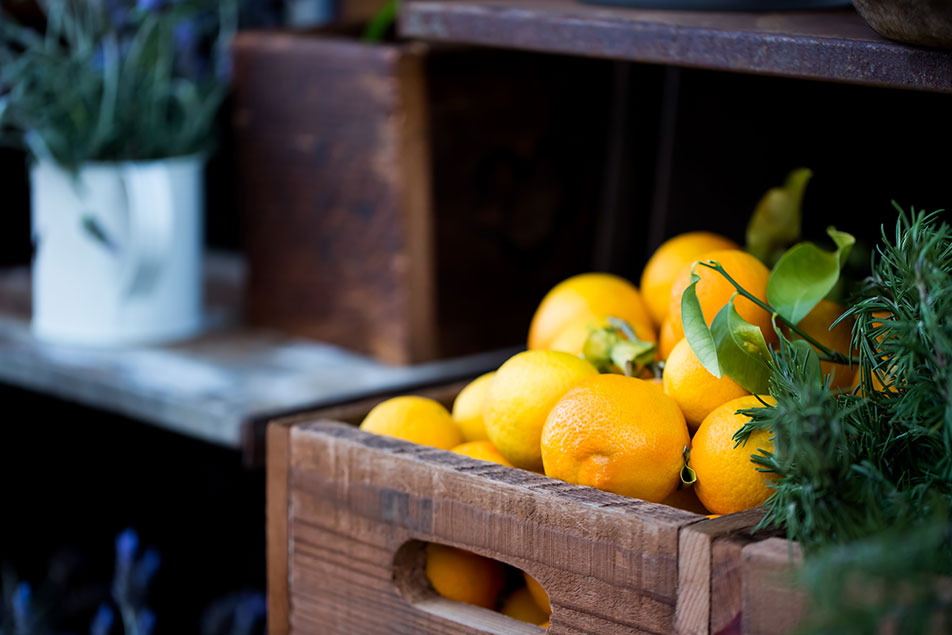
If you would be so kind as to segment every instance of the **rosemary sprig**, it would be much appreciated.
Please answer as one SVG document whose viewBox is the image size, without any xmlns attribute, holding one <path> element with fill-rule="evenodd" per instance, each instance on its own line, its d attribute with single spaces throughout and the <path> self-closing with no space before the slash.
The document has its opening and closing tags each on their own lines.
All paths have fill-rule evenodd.
<svg viewBox="0 0 952 635">
<path fill-rule="evenodd" d="M 739 442 L 756 429 L 771 429 L 775 451 L 751 457 L 760 469 L 776 474 L 764 522 L 786 528 L 787 536 L 801 543 L 806 555 L 803 579 L 813 601 L 809 632 L 852 633 L 887 631 L 910 633 L 942 632 L 952 626 L 952 599 L 936 578 L 952 576 L 952 525 L 947 514 L 952 507 L 952 316 L 952 230 L 939 213 L 900 212 L 894 234 L 884 236 L 872 259 L 872 271 L 848 315 L 854 316 L 853 345 L 859 352 L 861 383 L 855 395 L 833 394 L 809 375 L 802 350 L 785 341 L 772 353 L 770 390 L 777 406 L 748 410 L 752 420 L 737 433 Z"/>
</svg>

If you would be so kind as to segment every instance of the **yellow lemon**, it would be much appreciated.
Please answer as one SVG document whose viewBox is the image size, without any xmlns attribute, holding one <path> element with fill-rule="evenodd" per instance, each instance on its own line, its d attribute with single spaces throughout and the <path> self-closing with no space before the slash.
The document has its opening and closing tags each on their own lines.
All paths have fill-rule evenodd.
<svg viewBox="0 0 952 635">
<path fill-rule="evenodd" d="M 489 438 L 499 451 L 516 467 L 537 471 L 542 470 L 542 456 L 540 442 L 543 426 L 551 408 L 569 390 L 586 378 L 597 374 L 597 370 L 585 360 L 565 352 L 534 350 L 520 353 L 507 360 L 498 370 L 492 379 L 488 390 L 483 414 Z"/>
<path fill-rule="evenodd" d="M 551 614 L 551 606 L 548 594 L 537 580 L 527 573 L 523 571 L 523 576 L 530 594 L 539 608 L 543 610 L 547 614 Z"/>
<path fill-rule="evenodd" d="M 500 562 L 461 549 L 429 542 L 426 547 L 426 558 L 425 573 L 432 586 L 440 595 L 449 599 L 491 609 L 495 608 L 497 598 L 505 585 L 505 568 Z"/>
<path fill-rule="evenodd" d="M 661 325 L 668 313 L 672 282 L 681 270 L 704 254 L 713 251 L 740 248 L 732 240 L 714 233 L 698 231 L 681 234 L 666 241 L 656 250 L 646 264 L 641 276 L 640 287 L 643 298 L 655 324 Z"/>
<path fill-rule="evenodd" d="M 488 440 L 482 413 L 485 397 L 491 380 L 496 372 L 489 372 L 478 377 L 463 388 L 455 399 L 452 410 L 452 416 L 461 431 L 464 441 L 473 441 Z"/>
<path fill-rule="evenodd" d="M 445 407 L 432 399 L 416 396 L 401 396 L 386 400 L 373 408 L 367 415 L 360 426 L 361 430 L 448 450 L 463 441 L 458 427 Z"/>
<path fill-rule="evenodd" d="M 697 429 L 706 416 L 717 407 L 726 402 L 750 393 L 726 375 L 717 378 L 707 371 L 692 351 L 687 339 L 682 339 L 673 349 L 666 362 L 663 375 L 664 390 L 678 405 L 692 431 Z"/>
<path fill-rule="evenodd" d="M 527 346 L 532 350 L 550 349 L 553 342 L 568 325 L 611 316 L 625 320 L 634 328 L 639 337 L 645 341 L 657 342 L 652 320 L 636 287 L 625 279 L 606 273 L 588 273 L 574 276 L 558 284 L 544 297 L 532 319 Z"/>
<path fill-rule="evenodd" d="M 452 452 L 470 457 L 471 458 L 497 463 L 509 467 L 514 467 L 496 448 L 489 440 L 484 441 L 472 441 L 463 443 L 455 447 L 451 448 Z"/>
<path fill-rule="evenodd" d="M 660 502 L 672 493 L 679 483 L 684 449 L 691 443 L 684 418 L 676 403 L 654 384 L 644 380 L 611 374 L 602 374 L 587 379 L 565 394 L 551 410 L 542 432 L 542 457 L 546 474 L 551 477 L 653 502 Z"/>
<path fill-rule="evenodd" d="M 683 339 L 683 333 L 680 337 L 676 334 L 671 321 L 669 318 L 665 318 L 661 326 L 659 334 L 659 342 L 658 357 L 662 360 L 666 360 L 677 343 Z"/>
<path fill-rule="evenodd" d="M 529 591 L 526 587 L 520 587 L 507 596 L 503 601 L 500 612 L 512 618 L 533 624 L 540 625 L 549 620 L 549 614 L 543 611 L 536 603 Z"/>
<path fill-rule="evenodd" d="M 693 487 L 701 503 L 714 514 L 728 514 L 758 506 L 765 502 L 772 492 L 767 483 L 773 476 L 759 471 L 749 458 L 759 450 L 774 451 L 769 431 L 761 430 L 755 431 L 749 438 L 746 444 L 736 447 L 732 436 L 750 419 L 735 412 L 739 410 L 762 407 L 761 399 L 772 406 L 775 402 L 772 397 L 748 395 L 728 402 L 715 409 L 704 420 L 693 438 L 689 464 L 695 471 L 697 480 Z"/>
<path fill-rule="evenodd" d="M 728 302 L 737 289 L 719 273 L 705 266 L 695 265 L 693 260 L 679 272 L 672 284 L 669 302 L 669 316 L 675 339 L 680 339 L 684 334 L 681 318 L 681 301 L 684 290 L 690 285 L 692 269 L 700 278 L 695 290 L 706 323 L 710 325 L 716 315 Z M 719 262 L 727 273 L 747 291 L 765 303 L 767 282 L 770 272 L 758 259 L 740 250 L 725 250 L 706 253 L 696 259 L 702 261 L 713 260 Z M 770 314 L 746 298 L 738 296 L 735 301 L 735 307 L 739 315 L 748 322 L 760 328 L 768 345 L 778 340 L 777 335 L 773 329 Z"/>
</svg>

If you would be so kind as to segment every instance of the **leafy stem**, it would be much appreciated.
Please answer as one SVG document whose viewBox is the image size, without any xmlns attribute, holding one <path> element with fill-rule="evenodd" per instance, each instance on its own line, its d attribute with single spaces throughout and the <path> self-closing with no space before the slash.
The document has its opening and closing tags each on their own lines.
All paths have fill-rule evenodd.
<svg viewBox="0 0 952 635">
<path fill-rule="evenodd" d="M 789 328 L 820 351 L 822 360 L 844 365 L 852 363 L 858 363 L 858 360 L 846 356 L 824 345 L 802 330 L 789 320 L 784 317 L 775 309 L 752 294 L 735 281 L 720 264 L 715 261 L 698 261 L 698 264 L 713 270 L 720 274 L 735 288 L 736 292 L 770 314 L 776 319 L 780 320 Z"/>
</svg>

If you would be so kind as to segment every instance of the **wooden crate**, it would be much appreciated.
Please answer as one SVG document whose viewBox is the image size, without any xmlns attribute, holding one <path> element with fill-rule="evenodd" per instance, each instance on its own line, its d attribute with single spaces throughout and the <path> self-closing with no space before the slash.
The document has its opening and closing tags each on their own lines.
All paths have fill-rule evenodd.
<svg viewBox="0 0 952 635">
<path fill-rule="evenodd" d="M 552 633 L 670 633 L 701 634 L 741 632 L 745 602 L 745 555 L 764 536 L 750 535 L 762 512 L 753 510 L 710 520 L 689 512 L 624 497 L 394 439 L 367 434 L 353 426 L 382 398 L 272 423 L 268 432 L 268 516 L 270 633 L 534 633 L 542 630 L 486 610 L 442 599 L 425 582 L 421 547 L 427 540 L 452 545 L 511 564 L 535 576 L 549 592 L 553 608 Z M 433 389 L 427 395 L 449 404 L 460 386 Z M 767 610 L 762 597 L 752 593 L 751 605 Z"/>
<path fill-rule="evenodd" d="M 549 288 L 568 276 L 592 267 L 597 211 L 608 140 L 605 106 L 611 89 L 611 64 L 601 60 L 563 60 L 541 55 L 427 47 L 419 43 L 368 45 L 342 35 L 280 32 L 244 32 L 235 41 L 236 84 L 233 114 L 238 191 L 249 270 L 246 309 L 249 322 L 371 353 L 390 363 L 409 363 L 468 354 L 523 343 L 532 311 Z M 484 316 L 493 315 L 493 329 L 485 329 Z"/>
</svg>

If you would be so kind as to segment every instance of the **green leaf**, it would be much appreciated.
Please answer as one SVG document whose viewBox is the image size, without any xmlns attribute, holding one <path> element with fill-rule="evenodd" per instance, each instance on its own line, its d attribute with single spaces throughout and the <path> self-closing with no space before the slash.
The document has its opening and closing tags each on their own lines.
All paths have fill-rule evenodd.
<svg viewBox="0 0 952 635">
<path fill-rule="evenodd" d="M 369 43 L 378 43 L 382 41 L 388 29 L 395 23 L 399 9 L 398 0 L 388 0 L 371 19 L 364 31 L 362 38 L 363 41 Z"/>
<path fill-rule="evenodd" d="M 701 277 L 692 271 L 691 278 L 691 283 L 682 294 L 681 305 L 683 330 L 690 346 L 695 355 L 708 372 L 718 378 L 723 375 L 719 362 L 717 350 L 712 333 L 704 319 L 703 312 L 696 294 L 696 286 Z"/>
<path fill-rule="evenodd" d="M 826 251 L 809 242 L 799 243 L 787 251 L 776 264 L 771 272 L 767 287 L 767 301 L 780 315 L 795 325 L 812 310 L 820 300 L 824 298 L 838 281 L 841 267 L 845 262 L 855 241 L 852 235 L 830 228 L 826 230 L 837 246 L 837 250 L 833 252 Z"/>
<path fill-rule="evenodd" d="M 768 364 L 769 352 L 760 328 L 747 322 L 737 312 L 734 305 L 735 295 L 719 312 L 713 321 L 710 330 L 716 346 L 717 356 L 723 372 L 745 389 L 754 394 L 766 394 L 769 389 L 769 379 L 772 372 Z"/>
<path fill-rule="evenodd" d="M 802 202 L 805 189 L 813 173 L 804 167 L 791 171 L 782 187 L 773 188 L 767 192 L 757 205 L 748 225 L 746 235 L 746 247 L 747 251 L 769 266 L 777 260 L 786 248 L 799 239 L 801 234 Z"/>
</svg>

